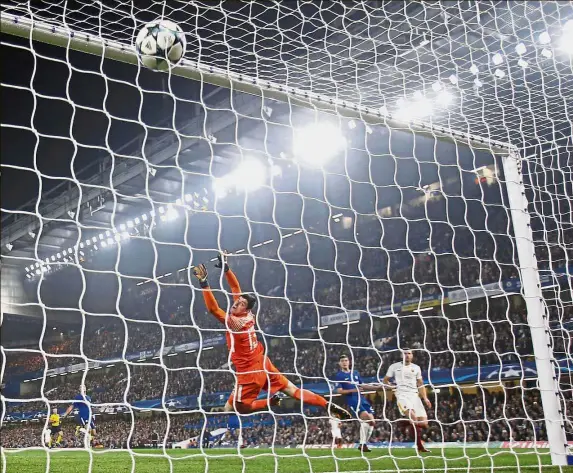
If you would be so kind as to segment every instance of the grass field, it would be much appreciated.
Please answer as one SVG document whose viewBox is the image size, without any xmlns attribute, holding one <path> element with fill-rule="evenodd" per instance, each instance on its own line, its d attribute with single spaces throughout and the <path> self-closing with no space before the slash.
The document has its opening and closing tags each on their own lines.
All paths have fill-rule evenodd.
<svg viewBox="0 0 573 473">
<path fill-rule="evenodd" d="M 256 473 L 279 472 L 283 473 L 368 472 L 392 472 L 403 471 L 409 473 L 446 471 L 476 473 L 498 471 L 506 473 L 531 472 L 555 473 L 559 471 L 573 472 L 573 467 L 558 468 L 549 466 L 550 460 L 546 450 L 540 455 L 528 450 L 520 450 L 516 453 L 497 449 L 454 449 L 436 450 L 419 458 L 413 449 L 377 449 L 363 456 L 356 450 L 345 449 L 335 450 L 334 457 L 330 450 L 306 450 L 305 454 L 301 449 L 276 449 L 274 453 L 269 449 L 250 449 L 242 451 L 240 456 L 232 449 L 209 449 L 207 457 L 197 450 L 168 450 L 166 456 L 161 452 L 146 450 L 135 450 L 133 454 L 127 451 L 98 451 L 93 453 L 90 467 L 90 453 L 83 451 L 51 450 L 49 456 L 44 450 L 22 451 L 3 451 L 1 472 L 10 473 L 80 473 L 89 471 L 95 473 L 125 473 L 134 471 L 138 473 L 190 473 L 207 471 L 211 473 L 230 473 L 235 472 Z"/>
</svg>

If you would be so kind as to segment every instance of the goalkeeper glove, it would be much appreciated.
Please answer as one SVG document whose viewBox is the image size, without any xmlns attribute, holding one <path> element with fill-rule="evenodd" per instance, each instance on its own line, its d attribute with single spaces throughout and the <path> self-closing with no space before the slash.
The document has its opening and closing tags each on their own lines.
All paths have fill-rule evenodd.
<svg viewBox="0 0 573 473">
<path fill-rule="evenodd" d="M 227 259 L 228 252 L 225 250 L 217 256 L 217 261 L 214 266 L 217 268 L 224 268 L 224 273 L 228 272 L 230 268 L 228 264 Z"/>
<path fill-rule="evenodd" d="M 200 264 L 197 266 L 192 267 L 193 273 L 196 276 L 200 283 L 201 288 L 205 288 L 209 287 L 209 284 L 207 279 L 208 273 L 206 266 L 204 264 Z"/>
</svg>

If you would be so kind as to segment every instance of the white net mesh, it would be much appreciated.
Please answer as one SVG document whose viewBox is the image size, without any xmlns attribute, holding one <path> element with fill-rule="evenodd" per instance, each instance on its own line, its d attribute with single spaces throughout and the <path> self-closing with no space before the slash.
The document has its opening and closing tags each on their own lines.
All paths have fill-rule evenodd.
<svg viewBox="0 0 573 473">
<path fill-rule="evenodd" d="M 548 471 L 547 401 L 538 384 L 538 369 L 529 327 L 536 321 L 525 305 L 508 196 L 512 183 L 505 180 L 497 140 L 521 149 L 532 227 L 557 386 L 549 390 L 562 417 L 555 419 L 561 443 L 571 437 L 572 218 L 570 90 L 573 86 L 568 39 L 571 34 L 572 5 L 558 2 L 501 4 L 486 2 L 437 3 L 329 2 L 278 3 L 146 2 L 105 2 L 5 2 L 2 25 L 29 20 L 61 30 L 125 44 L 128 50 L 141 25 L 162 17 L 178 23 L 186 34 L 188 61 L 299 89 L 370 108 L 382 117 L 366 122 L 266 98 L 265 89 L 252 96 L 234 90 L 146 70 L 74 51 L 74 44 L 58 48 L 24 38 L 3 35 L 2 47 L 18 67 L 3 71 L 2 90 L 11 113 L 2 117 L 2 172 L 7 191 L 2 204 L 3 436 L 3 461 L 10 472 L 32 461 L 42 470 L 65 456 L 34 457 L 28 450 L 58 443 L 58 429 L 44 439 L 52 407 L 63 413 L 84 384 L 92 398 L 90 414 L 97 414 L 93 446 L 128 449 L 129 454 L 67 457 L 81 468 L 89 464 L 110 472 L 118 462 L 143 468 L 267 471 L 439 471 L 471 468 Z M 374 452 L 336 449 L 326 410 L 290 399 L 264 413 L 237 416 L 221 412 L 237 378 L 224 343 L 225 327 L 208 313 L 190 267 L 204 261 L 221 308 L 230 304 L 228 288 L 212 260 L 222 248 L 231 251 L 229 261 L 244 290 L 257 294 L 257 333 L 274 365 L 295 384 L 345 405 L 335 380 L 341 354 L 370 386 L 365 397 L 372 406 L 374 428 L 367 440 Z M 428 424 L 416 435 L 400 418 L 396 393 L 380 386 L 390 365 L 401 360 L 403 348 L 411 348 L 429 393 Z M 352 420 L 341 423 L 342 444 L 350 448 L 364 442 L 361 423 Z M 85 435 L 76 436 L 74 423 L 63 420 L 61 447 L 84 447 Z M 12 335 L 23 321 L 39 320 L 38 333 Z M 408 125 L 411 119 L 425 119 L 435 127 L 418 134 Z M 485 139 L 450 140 L 437 126 Z M 420 434 L 433 453 L 420 456 L 411 447 Z M 554 459 L 565 460 L 563 445 L 552 445 Z M 388 127 L 382 116 L 389 114 L 404 125 Z M 257 456 L 242 444 L 270 455 Z M 163 449 L 147 457 L 149 446 Z"/>
</svg>

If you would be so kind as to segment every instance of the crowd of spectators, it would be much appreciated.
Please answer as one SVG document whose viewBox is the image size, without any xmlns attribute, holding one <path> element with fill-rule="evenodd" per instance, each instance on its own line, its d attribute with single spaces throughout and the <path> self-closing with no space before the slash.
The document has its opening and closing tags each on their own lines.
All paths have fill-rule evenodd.
<svg viewBox="0 0 573 473">
<path fill-rule="evenodd" d="M 520 298 L 478 299 L 463 307 L 438 306 L 422 312 L 380 316 L 377 309 L 428 296 L 446 296 L 444 290 L 490 283 L 517 277 L 516 258 L 502 218 L 495 220 L 493 210 L 488 218 L 489 232 L 452 231 L 451 227 L 432 229 L 432 241 L 425 241 L 423 225 L 408 224 L 406 247 L 398 245 L 405 235 L 399 235 L 382 250 L 372 251 L 366 245 L 361 251 L 360 263 L 341 252 L 332 270 L 294 266 L 289 266 L 282 289 L 274 284 L 283 265 L 265 266 L 269 273 L 251 275 L 247 266 L 238 261 L 233 267 L 242 282 L 255 284 L 246 290 L 257 289 L 257 280 L 264 278 L 269 289 L 259 293 L 258 325 L 259 335 L 274 363 L 295 383 L 330 380 L 336 369 L 336 362 L 342 351 L 352 357 L 353 367 L 365 377 L 384 377 L 386 367 L 400 358 L 399 348 L 408 347 L 415 351 L 416 362 L 427 370 L 534 360 L 524 303 Z M 43 346 L 50 369 L 94 360 L 117 359 L 115 366 L 89 370 L 84 381 L 81 368 L 77 374 L 47 379 L 40 394 L 41 382 L 31 383 L 22 404 L 10 404 L 7 412 L 46 411 L 47 403 L 27 400 L 43 396 L 50 402 L 74 398 L 82 381 L 89 387 L 94 403 L 130 403 L 143 400 L 202 395 L 209 406 L 224 399 L 208 396 L 230 391 L 234 383 L 225 346 L 159 359 L 146 355 L 144 364 L 136 360 L 126 364 L 125 355 L 193 342 L 222 334 L 224 328 L 206 312 L 201 297 L 192 297 L 192 285 L 162 288 L 158 294 L 150 285 L 134 290 L 121 300 L 119 314 L 87 316 L 83 336 L 77 335 Z M 490 419 L 475 423 L 470 432 L 464 430 L 469 424 L 444 416 L 440 429 L 427 432 L 429 439 L 446 438 L 456 440 L 463 434 L 465 438 L 482 439 Z M 558 326 L 553 332 L 555 353 L 567 354 L 564 327 L 573 320 L 573 304 L 560 296 L 561 303 L 549 305 L 549 319 Z M 6 356 L 6 383 L 15 372 L 44 370 L 44 357 L 31 353 L 10 351 Z M 319 329 L 321 316 L 352 310 L 375 313 L 352 325 L 340 325 Z M 540 268 L 557 267 L 572 259 L 573 255 L 564 253 L 563 243 L 539 248 Z M 319 443 L 327 433 L 318 419 L 312 429 L 298 424 L 295 418 L 287 429 L 285 443 L 299 442 L 301 431 L 312 431 L 312 438 Z M 523 422 L 489 434 L 494 440 L 523 430 Z M 500 408 L 492 394 L 490 403 L 474 409 L 476 416 Z M 120 439 L 124 421 L 118 417 L 106 422 Z M 457 405 L 445 405 L 436 412 L 460 412 Z M 264 425 L 255 438 L 268 437 Z M 476 400 L 470 396 L 463 404 L 464 410 Z M 391 435 L 379 426 L 378 438 Z M 531 437 L 535 427 L 530 431 L 518 433 L 523 437 Z M 540 405 L 531 396 L 531 406 Z M 227 304 L 218 292 L 221 305 Z M 21 429 L 33 428 L 26 424 Z"/>
<path fill-rule="evenodd" d="M 152 432 L 158 433 L 161 445 L 165 442 L 167 447 L 174 443 L 205 435 L 221 427 L 229 427 L 229 431 L 221 445 L 236 446 L 240 432 L 243 442 L 252 447 L 261 446 L 331 445 L 332 439 L 329 424 L 323 412 L 307 408 L 302 416 L 298 407 L 289 413 L 278 408 L 274 414 L 256 414 L 242 417 L 240 430 L 236 419 L 233 423 L 227 413 L 184 413 L 178 412 L 137 414 L 133 417 L 130 413 L 97 417 L 97 443 L 106 448 L 141 448 L 150 446 Z M 423 431 L 424 440 L 434 442 L 537 441 L 547 440 L 541 404 L 540 394 L 535 388 L 509 383 L 504 388 L 478 389 L 472 393 L 453 388 L 431 393 L 433 408 L 429 410 L 429 427 Z M 410 441 L 401 428 L 399 421 L 400 415 L 394 400 L 389 397 L 387 392 L 381 391 L 369 396 L 375 411 L 376 425 L 371 442 L 393 441 L 398 442 Z M 19 448 L 41 445 L 41 433 L 45 425 L 42 421 L 8 424 L 3 428 L 2 447 Z M 342 432 L 345 443 L 355 443 L 358 439 L 358 421 L 343 421 Z M 77 446 L 72 424 L 64 423 L 64 446 Z"/>
</svg>

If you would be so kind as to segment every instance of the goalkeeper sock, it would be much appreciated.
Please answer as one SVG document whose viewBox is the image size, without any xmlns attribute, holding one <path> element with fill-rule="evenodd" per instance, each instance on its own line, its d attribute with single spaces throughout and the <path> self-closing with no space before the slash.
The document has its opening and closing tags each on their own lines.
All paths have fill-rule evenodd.
<svg viewBox="0 0 573 473">
<path fill-rule="evenodd" d="M 307 390 L 297 388 L 293 396 L 296 399 L 308 404 L 321 407 L 325 407 L 328 405 L 328 401 L 323 397 L 312 392 Z"/>
<path fill-rule="evenodd" d="M 52 446 L 52 436 L 50 436 L 48 444 L 48 447 L 51 448 Z"/>
<path fill-rule="evenodd" d="M 56 445 L 60 445 L 60 444 L 62 440 L 63 435 L 61 431 L 60 431 L 57 438 L 56 443 Z"/>
</svg>

